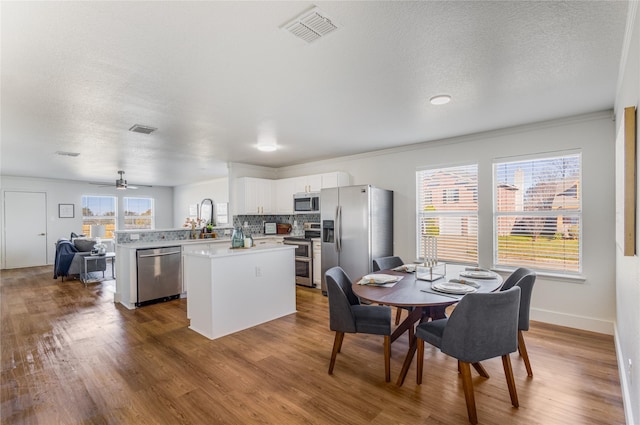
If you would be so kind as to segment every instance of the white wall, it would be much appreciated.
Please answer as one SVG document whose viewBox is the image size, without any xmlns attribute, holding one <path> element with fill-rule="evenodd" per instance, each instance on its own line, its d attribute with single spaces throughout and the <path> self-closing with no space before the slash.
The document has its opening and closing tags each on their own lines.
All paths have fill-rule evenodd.
<svg viewBox="0 0 640 425">
<path fill-rule="evenodd" d="M 577 328 L 612 334 L 615 316 L 614 179 L 614 126 L 611 111 L 576 117 L 429 143 L 283 168 L 277 170 L 280 178 L 340 170 L 351 173 L 353 184 L 370 184 L 394 191 L 394 253 L 409 262 L 416 258 L 416 203 L 415 170 L 425 166 L 444 166 L 477 162 L 479 166 L 479 229 L 480 235 L 479 258 L 481 266 L 492 266 L 492 162 L 495 158 L 578 149 L 582 151 L 583 169 L 583 227 L 584 231 L 583 268 L 584 281 L 555 279 L 541 276 L 537 279 L 532 301 L 532 319 Z"/>
<path fill-rule="evenodd" d="M 122 198 L 126 196 L 145 197 L 155 198 L 155 227 L 160 229 L 173 227 L 173 189 L 169 187 L 141 187 L 137 190 L 122 191 L 107 187 L 102 187 L 86 183 L 62 180 L 5 176 L 1 176 L 0 189 L 2 197 L 0 236 L 2 243 L 2 268 L 6 268 L 4 251 L 5 247 L 4 234 L 4 191 L 21 191 L 42 192 L 46 193 L 47 205 L 47 234 L 46 239 L 48 264 L 54 264 L 55 251 L 54 244 L 61 237 L 69 237 L 71 232 L 82 233 L 82 204 L 81 200 L 83 195 L 114 196 L 118 198 L 119 219 L 118 228 L 124 228 Z M 74 204 L 75 218 L 58 218 L 58 207 L 59 203 Z"/>
<path fill-rule="evenodd" d="M 632 257 L 624 257 L 621 247 L 616 243 L 616 303 L 617 307 L 616 328 L 616 345 L 627 424 L 640 424 L 640 260 L 637 254 Z M 638 108 L 640 101 L 640 8 L 637 2 L 629 2 L 630 11 L 625 39 L 625 47 L 622 57 L 620 78 L 615 108 L 617 136 L 618 143 L 622 143 L 624 108 L 630 106 Z M 640 226 L 636 224 L 636 253 L 640 251 Z M 616 169 L 617 181 L 621 182 L 623 168 Z M 622 199 L 617 197 L 616 210 L 621 211 Z M 638 119 L 636 119 L 636 142 L 639 138 Z M 636 222 L 640 224 L 640 215 L 636 208 Z M 640 189 L 640 181 L 636 181 L 636 187 Z M 629 370 L 629 360 L 634 366 Z M 622 188 L 618 187 L 616 192 L 620 193 Z M 640 162 L 640 154 L 635 160 Z M 619 219 L 616 226 L 621 227 Z M 619 158 L 616 164 L 621 164 Z M 619 227 L 616 233 L 621 233 Z M 640 199 L 638 194 L 636 202 Z"/>
<path fill-rule="evenodd" d="M 186 219 L 189 215 L 189 205 L 196 204 L 200 205 L 203 199 L 208 198 L 213 199 L 214 203 L 225 203 L 229 202 L 229 178 L 220 178 L 218 179 L 210 180 L 196 183 L 178 186 L 174 187 L 174 209 L 173 213 L 174 219 L 173 227 L 182 227 Z"/>
</svg>

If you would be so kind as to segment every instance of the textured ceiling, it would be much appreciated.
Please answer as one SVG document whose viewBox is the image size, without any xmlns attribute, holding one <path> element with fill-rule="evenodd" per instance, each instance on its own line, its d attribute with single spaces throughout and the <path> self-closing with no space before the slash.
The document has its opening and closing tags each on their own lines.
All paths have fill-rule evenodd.
<svg viewBox="0 0 640 425">
<path fill-rule="evenodd" d="M 121 168 L 130 182 L 171 186 L 223 176 L 228 161 L 276 167 L 409 144 L 606 109 L 613 107 L 627 8 L 627 2 L 569 1 L 519 2 L 279 2 L 1 2 L 1 174 L 112 182 Z M 337 23 L 339 29 L 309 45 L 279 28 L 297 15 L 315 5 Z M 259 128 L 271 126 L 281 148 L 268 154 L 255 150 Z M 438 93 L 452 94 L 452 103 L 438 107 L 430 105 L 427 99 Z M 159 128 L 151 136 L 127 131 L 135 123 Z M 54 155 L 56 151 L 80 152 L 75 158 Z"/>
</svg>

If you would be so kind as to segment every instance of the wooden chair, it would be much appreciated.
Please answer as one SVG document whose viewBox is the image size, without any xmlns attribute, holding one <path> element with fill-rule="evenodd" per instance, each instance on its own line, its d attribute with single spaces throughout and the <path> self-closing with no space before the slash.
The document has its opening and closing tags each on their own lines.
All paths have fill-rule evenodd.
<svg viewBox="0 0 640 425">
<path fill-rule="evenodd" d="M 332 375 L 337 355 L 340 352 L 345 333 L 360 333 L 380 335 L 384 336 L 385 381 L 390 382 L 390 362 L 391 350 L 390 346 L 391 324 L 391 308 L 387 306 L 374 306 L 362 305 L 351 289 L 352 282 L 341 267 L 333 267 L 325 272 L 325 278 L 328 296 L 330 321 L 330 329 L 336 331 L 328 373 Z"/>
<path fill-rule="evenodd" d="M 465 295 L 454 310 L 450 317 L 420 324 L 416 327 L 417 347 L 417 383 L 422 384 L 424 353 L 424 340 L 458 360 L 458 368 L 461 374 L 469 421 L 473 424 L 477 424 L 477 415 L 470 366 L 483 360 L 501 356 L 511 400 L 513 407 L 519 406 L 510 358 L 510 354 L 518 349 L 518 314 L 521 290 L 517 286 L 508 290 L 491 293 L 473 293 Z"/>
</svg>

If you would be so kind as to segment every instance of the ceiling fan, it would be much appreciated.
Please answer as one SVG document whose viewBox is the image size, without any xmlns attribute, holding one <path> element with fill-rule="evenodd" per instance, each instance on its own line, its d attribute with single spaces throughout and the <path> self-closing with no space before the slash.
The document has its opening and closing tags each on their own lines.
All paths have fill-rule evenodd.
<svg viewBox="0 0 640 425">
<path fill-rule="evenodd" d="M 124 180 L 123 176 L 126 172 L 122 170 L 118 170 L 119 178 L 115 180 L 115 188 L 119 190 L 122 190 L 132 189 L 134 190 L 139 188 L 137 187 L 142 185 L 129 185 L 125 179 Z M 98 184 L 102 186 L 100 187 L 113 187 L 113 185 L 105 185 L 102 183 L 90 183 L 93 184 Z M 144 185 L 142 186 L 149 187 L 153 187 Z"/>
</svg>

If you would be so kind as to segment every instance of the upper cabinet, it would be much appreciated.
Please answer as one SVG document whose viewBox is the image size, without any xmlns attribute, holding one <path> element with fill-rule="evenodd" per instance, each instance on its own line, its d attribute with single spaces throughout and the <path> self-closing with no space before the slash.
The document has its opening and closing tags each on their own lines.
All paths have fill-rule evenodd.
<svg viewBox="0 0 640 425">
<path fill-rule="evenodd" d="M 296 193 L 296 182 L 297 178 L 285 178 L 285 179 L 274 180 L 275 192 L 274 200 L 276 214 L 293 214 L 293 194 Z"/>
<path fill-rule="evenodd" d="M 350 174 L 343 172 L 328 173 L 274 180 L 246 177 L 236 178 L 235 191 L 235 215 L 266 214 L 293 214 L 293 194 L 304 192 L 318 192 L 322 189 L 350 185 Z"/>
<path fill-rule="evenodd" d="M 237 215 L 266 214 L 274 214 L 273 205 L 273 180 L 247 177 L 243 177 L 236 180 L 235 189 L 235 198 L 236 206 L 235 210 Z"/>
</svg>

